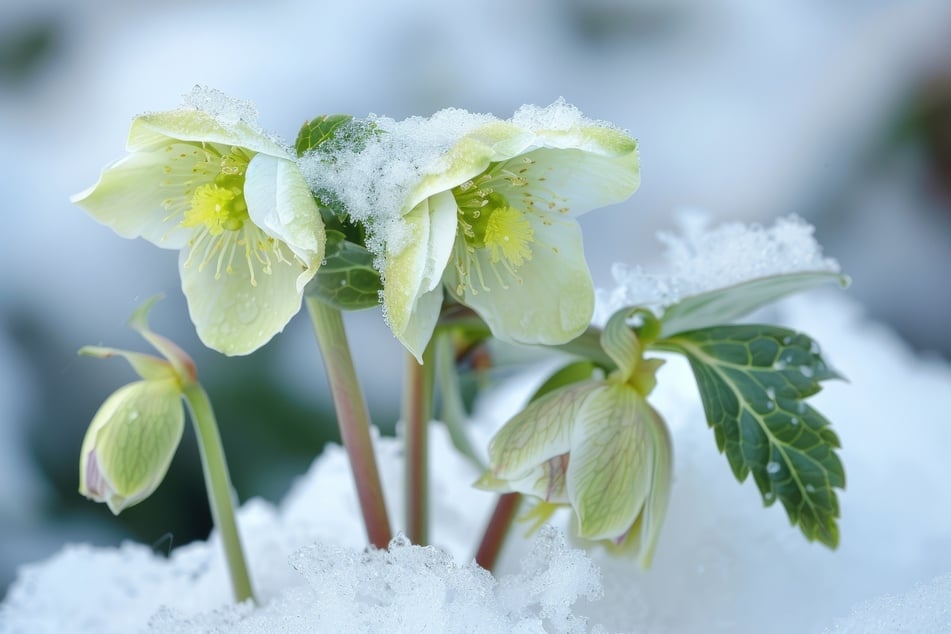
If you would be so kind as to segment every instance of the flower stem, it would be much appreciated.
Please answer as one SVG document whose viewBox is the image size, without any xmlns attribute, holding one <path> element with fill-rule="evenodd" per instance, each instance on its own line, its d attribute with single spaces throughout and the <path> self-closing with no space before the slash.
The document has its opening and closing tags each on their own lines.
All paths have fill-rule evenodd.
<svg viewBox="0 0 951 634">
<path fill-rule="evenodd" d="M 413 355 L 407 354 L 402 410 L 405 444 L 405 482 L 406 518 L 407 535 L 413 544 L 428 544 L 429 512 L 428 452 L 428 424 L 432 415 L 434 364 L 430 345 L 423 354 L 423 364 L 419 363 Z"/>
<path fill-rule="evenodd" d="M 491 572 L 496 564 L 498 557 L 510 527 L 516 515 L 521 499 L 521 493 L 507 493 L 500 496 L 486 529 L 481 543 L 475 556 L 476 563 L 485 569 Z"/>
<path fill-rule="evenodd" d="M 435 342 L 435 372 L 438 380 L 441 405 L 439 419 L 446 424 L 452 442 L 455 448 L 478 468 L 484 470 L 485 466 L 474 449 L 464 428 L 467 417 L 466 409 L 461 396 L 455 362 L 455 353 L 450 331 L 437 331 Z"/>
<path fill-rule="evenodd" d="M 206 487 L 214 523 L 220 533 L 232 584 L 233 593 L 236 601 L 255 600 L 237 526 L 234 509 L 234 494 L 214 413 L 207 395 L 199 383 L 190 382 L 182 388 L 195 428 Z"/>
<path fill-rule="evenodd" d="M 369 540 L 375 547 L 382 549 L 387 547 L 392 537 L 379 474 L 370 435 L 370 419 L 353 363 L 340 310 L 314 297 L 305 297 L 317 340 L 322 353 L 336 411 L 342 440 L 347 451 Z"/>
</svg>

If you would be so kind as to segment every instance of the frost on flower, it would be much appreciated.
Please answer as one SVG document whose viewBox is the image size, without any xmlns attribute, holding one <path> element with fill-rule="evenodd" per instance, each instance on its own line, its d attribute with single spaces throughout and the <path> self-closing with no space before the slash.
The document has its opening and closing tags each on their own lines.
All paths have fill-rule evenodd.
<svg viewBox="0 0 951 634">
<path fill-rule="evenodd" d="M 311 186 L 333 190 L 358 220 L 364 220 L 383 237 L 376 246 L 384 279 L 383 303 L 388 322 L 397 338 L 419 358 L 436 326 L 445 288 L 457 300 L 477 311 L 499 339 L 523 343 L 559 344 L 576 337 L 590 322 L 595 295 L 584 255 L 580 229 L 575 218 L 591 209 L 625 200 L 640 184 L 635 140 L 615 128 L 583 118 L 576 109 L 560 101 L 547 108 L 525 107 L 507 122 L 454 110 L 438 113 L 428 120 L 376 121 L 382 133 L 357 154 L 334 156 L 337 177 L 328 181 L 329 169 L 317 170 Z M 347 171 L 381 177 L 368 189 L 353 188 Z"/>
<path fill-rule="evenodd" d="M 289 150 L 256 127 L 252 106 L 231 100 L 216 92 L 196 88 L 179 110 L 142 115 L 133 120 L 127 145 L 129 155 L 105 168 L 97 184 L 71 199 L 124 238 L 141 237 L 160 247 L 181 250 L 179 262 L 183 290 L 199 336 L 206 345 L 227 354 L 248 354 L 267 342 L 299 311 L 304 287 L 316 274 L 324 253 L 324 229 L 316 203 Z"/>
<path fill-rule="evenodd" d="M 543 519 L 558 505 L 569 505 L 577 516 L 578 533 L 584 539 L 603 540 L 609 547 L 638 555 L 642 566 L 649 566 L 667 507 L 672 471 L 672 447 L 667 425 L 646 399 L 655 384 L 655 373 L 663 361 L 644 358 L 635 333 L 626 325 L 627 311 L 621 311 L 611 318 L 601 340 L 604 348 L 619 368 L 604 380 L 591 380 L 569 385 L 542 396 L 506 423 L 489 444 L 489 469 L 475 486 L 500 492 L 517 491 L 541 500 L 534 513 Z"/>
</svg>

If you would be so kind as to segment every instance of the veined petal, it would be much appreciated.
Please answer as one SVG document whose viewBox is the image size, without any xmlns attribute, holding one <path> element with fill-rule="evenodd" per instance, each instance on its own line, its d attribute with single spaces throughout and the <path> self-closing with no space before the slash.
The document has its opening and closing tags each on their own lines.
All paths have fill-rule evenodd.
<svg viewBox="0 0 951 634">
<path fill-rule="evenodd" d="M 580 149 L 576 147 L 561 147 L 549 145 L 560 139 L 545 138 L 540 141 L 542 147 L 526 153 L 524 157 L 532 161 L 525 166 L 524 177 L 528 184 L 526 190 L 534 201 L 534 209 L 572 217 L 580 215 L 594 209 L 623 201 L 636 191 L 640 183 L 639 160 L 633 141 L 629 151 L 619 154 L 612 151 L 600 151 L 596 145 L 590 149 Z"/>
<path fill-rule="evenodd" d="M 253 152 L 259 152 L 288 159 L 293 158 L 286 149 L 253 125 L 243 121 L 224 124 L 211 114 L 191 108 L 183 108 L 175 110 L 142 115 L 133 120 L 126 148 L 131 152 L 154 149 L 168 144 L 170 140 L 217 143 L 222 145 L 243 147 Z"/>
<path fill-rule="evenodd" d="M 641 514 L 640 527 L 640 562 L 642 567 L 647 568 L 651 563 L 661 527 L 664 521 L 669 500 L 673 468 L 672 452 L 672 441 L 666 424 L 658 412 L 645 401 L 646 411 L 645 421 L 651 437 L 652 455 L 649 494 Z"/>
<path fill-rule="evenodd" d="M 238 246 L 231 272 L 217 264 L 217 256 L 212 256 L 203 266 L 201 257 L 196 256 L 189 262 L 189 248 L 180 252 L 179 265 L 183 291 L 187 299 L 190 316 L 202 341 L 205 345 L 228 355 L 241 355 L 250 353 L 263 345 L 284 328 L 289 321 L 301 309 L 302 293 L 296 288 L 301 266 L 292 258 L 280 260 L 270 252 L 270 273 L 264 272 L 254 253 L 249 255 L 250 262 L 246 261 L 244 247 Z"/>
<path fill-rule="evenodd" d="M 456 210 L 455 202 L 450 192 L 443 191 L 421 201 L 403 220 L 409 225 L 414 239 L 398 253 L 388 253 L 385 266 L 383 300 L 387 321 L 394 334 L 406 348 L 420 360 L 437 322 L 442 302 L 443 294 L 440 282 L 455 240 Z"/>
<path fill-rule="evenodd" d="M 496 477 L 512 481 L 527 477 L 544 462 L 569 452 L 577 414 L 588 397 L 602 386 L 600 382 L 585 382 L 571 385 L 545 395 L 530 404 L 521 412 L 508 421 L 491 440 L 489 447 L 490 468 Z"/>
<path fill-rule="evenodd" d="M 542 463 L 524 476 L 507 481 L 511 490 L 534 496 L 546 502 L 554 504 L 569 504 L 569 499 L 566 486 L 566 476 L 571 457 L 566 453 L 554 457 Z"/>
<path fill-rule="evenodd" d="M 473 308 L 487 323 L 497 338 L 516 343 L 557 345 L 574 339 L 589 326 L 594 307 L 594 287 L 584 256 L 581 232 L 576 221 L 566 218 L 545 218 L 535 214 L 526 214 L 526 218 L 532 227 L 531 257 L 512 274 L 504 267 L 504 261 L 492 263 L 489 249 L 475 249 L 468 267 L 468 281 L 461 280 L 458 268 L 452 264 L 446 271 L 446 284 L 451 291 L 457 294 L 461 302 Z"/>
<path fill-rule="evenodd" d="M 567 477 L 568 495 L 579 520 L 579 535 L 587 539 L 613 539 L 626 534 L 639 514 L 650 489 L 651 450 L 650 437 L 644 418 L 649 415 L 646 400 L 628 386 L 609 384 L 590 396 L 579 411 L 571 442 L 572 448 Z"/>
<path fill-rule="evenodd" d="M 250 160 L 245 177 L 244 194 L 248 207 L 248 214 L 252 222 L 265 231 L 268 235 L 281 241 L 303 262 L 306 267 L 297 280 L 297 291 L 302 292 L 303 288 L 314 276 L 324 257 L 325 241 L 324 225 L 316 202 L 296 163 L 265 154 L 257 154 Z"/>
<path fill-rule="evenodd" d="M 182 155 L 194 148 L 167 143 L 161 151 L 133 153 L 103 169 L 98 183 L 88 189 L 73 196 L 70 200 L 84 209 L 97 220 L 127 238 L 142 237 L 159 247 L 180 250 L 187 242 L 195 230 L 180 226 L 181 215 L 169 211 L 165 204 L 169 199 L 184 198 L 185 183 L 197 180 L 191 170 L 195 163 L 187 160 L 169 160 L 169 153 Z"/>
<path fill-rule="evenodd" d="M 84 439 L 80 461 L 80 492 L 94 500 L 107 503 L 114 514 L 148 497 L 162 481 L 182 436 L 184 419 L 180 388 L 174 379 L 138 381 L 120 388 L 107 399 L 96 413 Z"/>
</svg>

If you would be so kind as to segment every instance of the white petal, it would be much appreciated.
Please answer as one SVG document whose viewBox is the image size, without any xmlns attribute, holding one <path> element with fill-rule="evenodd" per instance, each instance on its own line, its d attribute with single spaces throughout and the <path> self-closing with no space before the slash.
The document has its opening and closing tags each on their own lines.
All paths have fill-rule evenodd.
<svg viewBox="0 0 951 634">
<path fill-rule="evenodd" d="M 209 114 L 198 110 L 183 108 L 176 110 L 143 115 L 136 118 L 131 127 L 127 147 L 130 151 L 150 150 L 167 144 L 169 140 L 216 143 L 225 145 L 242 147 L 250 150 L 288 159 L 292 158 L 286 149 L 257 128 L 244 122 L 225 125 Z"/>
<path fill-rule="evenodd" d="M 615 147 L 604 148 L 597 144 L 584 144 L 580 147 L 570 145 L 559 147 L 565 139 L 557 137 L 539 138 L 540 147 L 523 155 L 534 162 L 524 165 L 522 176 L 529 182 L 525 189 L 531 193 L 536 209 L 546 210 L 559 215 L 577 216 L 593 209 L 623 201 L 633 194 L 639 186 L 640 180 L 638 153 L 632 140 L 628 146 L 621 146 L 625 151 L 618 153 Z"/>
<path fill-rule="evenodd" d="M 526 215 L 533 228 L 532 257 L 516 270 L 517 279 L 513 279 L 504 268 L 502 262 L 491 263 L 489 249 L 478 249 L 475 254 L 485 286 L 479 280 L 474 266 L 470 268 L 470 285 L 464 285 L 460 301 L 474 309 L 490 327 L 494 336 L 505 341 L 530 344 L 558 345 L 574 339 L 589 326 L 594 306 L 594 288 L 584 256 L 581 232 L 576 222 L 566 218 L 544 219 L 534 215 Z M 459 276 L 454 265 L 446 268 L 446 284 L 453 293 L 459 289 Z"/>
<path fill-rule="evenodd" d="M 181 214 L 171 214 L 163 204 L 167 199 L 185 199 L 185 181 L 193 179 L 192 167 L 196 163 L 178 156 L 195 148 L 173 144 L 167 145 L 157 152 L 142 152 L 129 155 L 104 169 L 96 185 L 72 197 L 71 201 L 89 212 L 95 219 L 111 228 L 121 236 L 129 238 L 141 237 L 162 248 L 181 249 L 194 233 L 194 229 L 180 227 Z M 170 153 L 179 157 L 174 160 L 169 159 Z"/>
<path fill-rule="evenodd" d="M 250 219 L 270 236 L 283 242 L 309 268 L 298 281 L 299 292 L 315 274 L 324 257 L 325 239 L 324 225 L 317 204 L 296 163 L 264 154 L 257 154 L 251 160 L 246 171 L 244 193 Z"/>
<path fill-rule="evenodd" d="M 440 282 L 455 240 L 456 204 L 450 192 L 444 191 L 424 200 L 403 218 L 415 239 L 398 253 L 387 255 L 384 276 L 383 302 L 387 321 L 394 334 L 408 350 L 420 360 L 438 319 L 443 296 Z"/>
<path fill-rule="evenodd" d="M 217 280 L 215 257 L 203 267 L 199 266 L 200 260 L 198 255 L 185 267 L 190 250 L 184 248 L 180 254 L 179 263 L 183 291 L 187 299 L 190 316 L 202 341 L 206 346 L 228 355 L 241 355 L 250 353 L 262 346 L 285 327 L 288 322 L 301 308 L 302 294 L 297 288 L 297 279 L 300 273 L 300 266 L 297 262 L 288 263 L 280 262 L 271 254 L 271 274 L 265 274 L 257 264 L 255 271 L 256 286 L 251 285 L 251 272 L 240 251 L 235 257 L 231 274 L 223 270 Z"/>
</svg>

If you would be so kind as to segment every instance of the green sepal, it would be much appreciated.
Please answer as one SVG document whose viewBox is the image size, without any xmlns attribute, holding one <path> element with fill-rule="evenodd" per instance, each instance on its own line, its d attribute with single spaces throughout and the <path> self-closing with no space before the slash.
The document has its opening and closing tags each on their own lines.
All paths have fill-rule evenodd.
<svg viewBox="0 0 951 634">
<path fill-rule="evenodd" d="M 325 260 L 316 276 L 307 286 L 306 293 L 312 296 L 317 296 L 330 305 L 341 310 L 359 310 L 377 306 L 382 285 L 379 273 L 373 266 L 373 255 L 364 247 L 347 240 L 343 233 L 333 230 L 327 230 Z"/>
<path fill-rule="evenodd" d="M 549 377 L 534 393 L 529 402 L 533 402 L 543 396 L 560 388 L 576 383 L 589 380 L 593 375 L 596 365 L 590 361 L 586 360 L 580 360 L 565 365 Z"/>
<path fill-rule="evenodd" d="M 816 271 L 777 274 L 762 277 L 686 297 L 664 309 L 661 319 L 661 337 L 669 337 L 677 333 L 706 328 L 730 322 L 782 298 L 828 282 L 837 282 L 844 288 L 851 282 L 847 276 L 832 271 Z"/>
<path fill-rule="evenodd" d="M 840 447 L 839 439 L 821 414 L 806 403 L 805 399 L 820 391 L 820 381 L 841 377 L 825 363 L 815 342 L 807 336 L 784 328 L 765 325 L 730 325 L 685 332 L 654 343 L 655 347 L 681 353 L 687 357 L 696 378 L 709 426 L 714 430 L 717 446 L 725 455 L 735 476 L 741 483 L 751 473 L 766 506 L 781 501 L 792 524 L 798 525 L 808 540 L 817 540 L 832 548 L 837 547 L 839 506 L 835 490 L 845 487 L 844 469 L 835 449 Z"/>
</svg>

